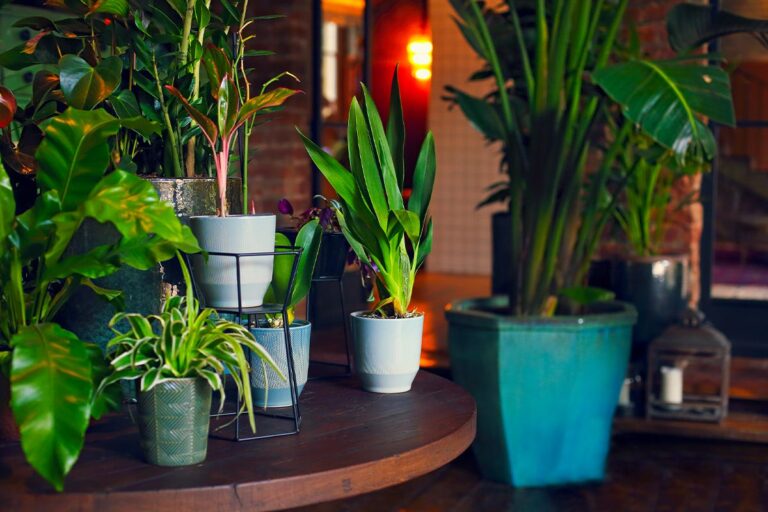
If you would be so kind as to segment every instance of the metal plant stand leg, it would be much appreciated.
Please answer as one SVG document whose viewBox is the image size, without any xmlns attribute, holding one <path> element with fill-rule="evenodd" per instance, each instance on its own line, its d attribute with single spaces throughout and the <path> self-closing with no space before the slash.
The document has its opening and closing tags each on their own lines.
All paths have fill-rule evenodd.
<svg viewBox="0 0 768 512">
<path fill-rule="evenodd" d="M 235 259 L 238 303 L 236 308 L 214 308 L 220 313 L 227 313 L 235 316 L 238 323 L 242 324 L 244 317 L 249 325 L 258 325 L 259 319 L 268 315 L 280 314 L 283 321 L 286 361 L 288 372 L 287 377 L 292 401 L 291 415 L 272 413 L 258 409 L 254 411 L 256 416 L 281 420 L 289 420 L 292 424 L 292 429 L 274 433 L 249 435 L 241 431 L 241 413 L 244 398 L 238 393 L 234 411 L 214 412 L 211 417 L 217 419 L 233 417 L 232 421 L 220 427 L 222 429 L 234 424 L 234 437 L 228 437 L 216 433 L 217 429 L 212 430 L 211 436 L 237 441 L 244 441 L 277 437 L 299 433 L 301 418 L 298 400 L 298 389 L 288 317 L 288 308 L 295 281 L 301 249 L 293 246 L 276 246 L 275 251 L 243 254 L 216 252 L 208 252 L 209 256 L 231 257 Z M 280 257 L 294 257 L 285 300 L 282 304 L 266 304 L 256 307 L 243 307 L 242 299 L 241 260 L 246 258 L 263 257 L 267 256 Z M 205 298 L 192 273 L 193 289 L 201 304 L 206 305 Z M 252 352 L 246 348 L 247 361 L 251 362 Z M 186 260 L 189 265 L 191 258 L 187 255 Z"/>
<path fill-rule="evenodd" d="M 338 374 L 312 377 L 310 380 L 347 377 L 352 374 L 351 361 L 351 352 L 349 340 L 349 333 L 343 284 L 343 273 L 342 276 L 327 276 L 313 277 L 312 282 L 314 288 L 316 291 L 315 283 L 330 283 L 335 282 L 337 285 L 337 289 L 340 300 L 341 312 L 341 317 L 343 329 L 346 363 L 337 363 L 330 361 L 310 360 L 310 364 L 334 367 L 343 367 L 345 372 Z M 310 320 L 311 312 L 310 293 L 307 298 L 306 305 L 306 315 L 309 322 Z"/>
</svg>

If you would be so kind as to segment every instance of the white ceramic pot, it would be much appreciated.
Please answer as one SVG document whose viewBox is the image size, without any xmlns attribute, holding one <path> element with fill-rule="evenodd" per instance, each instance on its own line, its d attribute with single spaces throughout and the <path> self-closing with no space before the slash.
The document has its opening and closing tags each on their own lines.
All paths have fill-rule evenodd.
<svg viewBox="0 0 768 512">
<path fill-rule="evenodd" d="M 353 340 L 355 370 L 360 379 L 365 390 L 380 393 L 399 393 L 409 391 L 419 368 L 424 315 L 402 319 L 382 319 L 365 317 L 366 311 L 351 313 L 351 328 Z"/>
<path fill-rule="evenodd" d="M 212 216 L 196 216 L 189 219 L 190 227 L 197 238 L 202 249 L 209 252 L 221 252 L 242 254 L 274 251 L 276 218 L 271 214 L 220 217 Z M 207 263 L 199 254 L 192 257 L 192 264 L 196 282 L 206 306 L 217 308 L 238 308 L 238 291 L 236 258 L 229 256 L 209 256 Z M 271 281 L 273 269 L 274 256 L 240 257 L 240 276 L 242 308 L 253 307 L 262 305 L 264 295 Z"/>
</svg>

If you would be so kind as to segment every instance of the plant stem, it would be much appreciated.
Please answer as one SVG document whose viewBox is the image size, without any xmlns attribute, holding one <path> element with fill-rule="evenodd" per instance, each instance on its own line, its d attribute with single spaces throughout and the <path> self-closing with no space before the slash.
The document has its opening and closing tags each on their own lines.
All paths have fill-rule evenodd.
<svg viewBox="0 0 768 512">
<path fill-rule="evenodd" d="M 164 99 L 163 88 L 159 78 L 159 74 L 155 55 L 153 52 L 152 57 L 153 68 L 154 72 L 153 76 L 157 89 L 165 126 L 168 136 L 168 141 L 171 145 L 173 166 L 173 176 L 182 178 L 183 174 L 180 158 L 180 150 L 173 125 L 170 118 L 168 108 Z"/>
</svg>

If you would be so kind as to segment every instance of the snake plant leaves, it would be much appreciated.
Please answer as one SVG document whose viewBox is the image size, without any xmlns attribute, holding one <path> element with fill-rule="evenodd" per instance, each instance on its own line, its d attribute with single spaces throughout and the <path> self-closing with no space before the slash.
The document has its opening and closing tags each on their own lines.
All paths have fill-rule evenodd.
<svg viewBox="0 0 768 512">
<path fill-rule="evenodd" d="M 758 39 L 764 46 L 768 47 L 768 20 L 753 19 L 740 16 L 724 10 L 720 10 L 710 5 L 697 5 L 682 3 L 674 6 L 670 11 L 667 17 L 667 28 L 670 45 L 677 53 L 694 48 L 722 36 L 738 33 L 749 33 Z"/>
<path fill-rule="evenodd" d="M 16 207 L 13 190 L 9 177 L 0 161 L 0 249 L 4 246 L 6 238 L 10 234 L 13 227 Z"/>
<path fill-rule="evenodd" d="M 392 156 L 398 181 L 398 186 L 402 189 L 405 173 L 405 158 L 404 154 L 405 140 L 405 127 L 402 108 L 401 94 L 399 88 L 399 83 L 397 78 L 398 66 L 396 66 L 392 81 L 390 93 L 390 106 L 386 132 L 388 143 Z"/>
<path fill-rule="evenodd" d="M 716 122 L 733 125 L 735 121 L 728 76 L 724 70 L 716 66 L 704 66 L 689 60 L 650 61 L 644 60 L 633 60 L 597 70 L 593 75 L 593 80 L 613 99 L 623 106 L 625 117 L 638 124 L 656 141 L 674 151 L 681 162 L 691 153 L 694 158 L 710 160 L 714 157 L 715 142 L 709 129 L 699 120 L 699 116 L 705 116 Z"/>
<path fill-rule="evenodd" d="M 63 210 L 68 211 L 76 209 L 85 200 L 110 163 L 110 150 L 107 140 L 116 134 L 119 127 L 118 121 L 103 110 L 85 111 L 69 108 L 62 114 L 53 118 L 45 130 L 45 136 L 36 153 L 36 158 L 39 164 L 38 181 L 40 187 L 43 191 L 56 190 Z"/>
<path fill-rule="evenodd" d="M 11 340 L 13 350 L 11 381 L 13 391 L 11 405 L 15 419 L 21 434 L 21 444 L 27 460 L 35 469 L 58 490 L 62 490 L 64 477 L 76 461 L 83 444 L 85 431 L 90 417 L 90 403 L 93 391 L 90 360 L 83 343 L 72 333 L 55 324 L 46 323 L 24 327 L 17 332 Z"/>
<path fill-rule="evenodd" d="M 60 59 L 59 64 L 60 71 L 59 76 L 62 91 L 69 105 L 79 109 L 90 110 L 106 99 L 115 91 L 121 80 L 122 62 L 119 57 L 107 57 L 94 68 L 83 59 L 75 55 L 67 54 Z"/>
</svg>

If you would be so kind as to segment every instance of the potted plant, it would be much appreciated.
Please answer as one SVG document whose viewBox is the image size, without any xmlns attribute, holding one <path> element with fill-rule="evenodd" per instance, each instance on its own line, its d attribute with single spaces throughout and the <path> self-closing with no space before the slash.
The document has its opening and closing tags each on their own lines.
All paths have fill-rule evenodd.
<svg viewBox="0 0 768 512">
<path fill-rule="evenodd" d="M 180 466 L 200 463 L 206 459 L 212 391 L 221 393 L 220 412 L 225 403 L 225 388 L 222 377 L 226 371 L 230 375 L 243 402 L 243 410 L 247 412 L 252 432 L 256 430 L 250 379 L 251 367 L 245 353 L 250 350 L 252 364 L 259 362 L 263 370 L 266 363 L 275 375 L 286 380 L 269 353 L 257 342 L 245 326 L 219 318 L 213 309 L 200 309 L 199 302 L 193 297 L 189 273 L 181 255 L 177 254 L 186 284 L 186 296 L 175 296 L 168 299 L 159 315 L 144 316 L 136 313 L 117 313 L 109 323 L 116 335 L 107 345 L 112 373 L 101 382 L 101 389 L 121 380 L 138 381 L 138 421 L 142 450 L 147 461 L 160 466 Z M 119 330 L 121 325 L 128 328 L 124 331 Z"/>
<path fill-rule="evenodd" d="M 416 274 L 431 250 L 432 238 L 432 224 L 429 208 L 435 174 L 434 141 L 430 132 L 424 140 L 413 174 L 413 191 L 406 207 L 403 197 L 405 131 L 396 69 L 392 82 L 388 125 L 385 130 L 375 105 L 367 90 L 363 85 L 364 101 L 362 107 L 355 98 L 351 104 L 348 124 L 350 171 L 302 134 L 305 146 L 311 158 L 339 196 L 335 210 L 344 235 L 360 261 L 374 270 L 375 287 L 378 301 L 370 310 L 351 313 L 351 321 L 356 371 L 365 390 L 382 393 L 408 392 L 419 368 L 424 314 L 409 308 Z"/>
<path fill-rule="evenodd" d="M 285 198 L 281 199 L 278 204 L 279 213 L 290 216 L 293 223 L 292 227 L 279 230 L 293 242 L 298 232 L 305 225 L 315 219 L 319 221 L 322 231 L 322 242 L 315 267 L 313 278 L 318 279 L 340 279 L 344 272 L 348 258 L 349 246 L 343 234 L 331 202 L 325 197 L 319 195 L 314 197 L 319 201 L 319 206 L 313 206 L 296 215 L 293 206 L 289 200 Z"/>
<path fill-rule="evenodd" d="M 190 225 L 205 251 L 238 254 L 274 252 L 275 215 L 269 214 L 230 216 L 227 207 L 227 180 L 232 147 L 240 128 L 258 114 L 273 111 L 298 91 L 281 87 L 266 90 L 279 76 L 265 83 L 257 96 L 249 97 L 250 87 L 246 88 L 246 96 L 241 101 L 240 90 L 234 80 L 248 81 L 246 76 L 237 77 L 238 71 L 224 52 L 212 45 L 207 45 L 203 61 L 209 80 L 219 86 L 211 88 L 211 96 L 216 105 L 216 122 L 195 107 L 173 86 L 167 85 L 165 89 L 178 99 L 190 116 L 199 126 L 212 152 L 216 171 L 219 202 L 219 216 L 191 216 Z M 210 257 L 205 263 L 200 257 L 193 261 L 193 271 L 206 304 L 216 308 L 254 307 L 262 304 L 264 295 L 271 281 L 273 260 L 272 256 L 237 258 L 219 255 Z"/>
<path fill-rule="evenodd" d="M 297 397 L 302 392 L 307 380 L 310 347 L 311 323 L 296 319 L 295 310 L 298 303 L 305 299 L 311 288 L 313 272 L 323 241 L 323 229 L 318 218 L 304 224 L 293 241 L 281 233 L 275 233 L 275 243 L 279 251 L 288 246 L 294 246 L 301 249 L 293 282 L 291 280 L 293 265 L 293 258 L 285 256 L 275 258 L 272 280 L 264 300 L 272 304 L 286 304 L 288 325 L 284 325 L 282 314 L 267 314 L 264 323 L 249 328 L 254 336 L 274 357 L 279 368 L 287 375 L 288 371 L 286 348 L 286 331 L 290 331 L 291 348 L 293 356 L 293 365 L 296 373 Z M 275 375 L 268 370 L 265 374 L 257 373 L 253 375 L 254 401 L 260 407 L 285 407 L 293 404 L 290 386 L 268 386 L 269 381 L 273 383 Z"/>
<path fill-rule="evenodd" d="M 97 345 L 83 341 L 54 322 L 55 316 L 78 288 L 84 286 L 114 303 L 121 303 L 122 292 L 99 287 L 93 280 L 113 273 L 124 265 L 140 269 L 147 269 L 172 256 L 177 249 L 192 253 L 200 250 L 191 230 L 180 223 L 171 207 L 159 199 L 150 183 L 119 169 L 105 175 L 110 161 L 110 140 L 117 132 L 121 122 L 101 109 L 87 111 L 70 108 L 49 121 L 43 130 L 44 137 L 34 155 L 40 192 L 30 209 L 18 213 L 8 173 L 0 165 L 0 381 L 10 382 L 11 408 L 20 433 L 21 446 L 27 459 L 37 472 L 58 490 L 62 490 L 64 478 L 78 458 L 90 418 L 98 418 L 108 409 L 119 404 L 119 394 L 107 393 L 96 396 L 94 383 L 101 379 L 106 369 L 101 351 Z M 101 245 L 85 253 L 67 255 L 65 251 L 79 225 L 88 218 L 114 226 L 119 235 L 113 243 Z"/>
<path fill-rule="evenodd" d="M 615 302 L 593 302 L 604 295 L 582 285 L 605 224 L 612 218 L 617 192 L 609 188 L 616 155 L 627 142 L 627 133 L 609 140 L 594 169 L 586 170 L 594 128 L 603 124 L 612 99 L 621 105 L 623 114 L 681 159 L 697 154 L 712 159 L 712 135 L 699 118 L 700 113 L 718 121 L 733 122 L 728 76 L 718 66 L 705 66 L 694 60 L 651 61 L 634 59 L 620 60 L 614 49 L 628 1 L 543 2 L 518 8 L 512 1 L 499 9 L 512 27 L 512 38 L 495 38 L 481 1 L 452 1 L 463 35 L 487 65 L 486 76 L 492 79 L 496 89 L 483 99 L 455 90 L 462 112 L 490 139 L 503 141 L 503 167 L 508 174 L 510 201 L 510 295 L 454 301 L 447 309 L 452 377 L 471 392 L 478 403 L 478 434 L 473 448 L 485 477 L 519 486 L 560 484 L 602 479 L 608 450 L 612 417 L 629 358 L 631 329 L 636 317 L 633 306 Z"/>
</svg>

